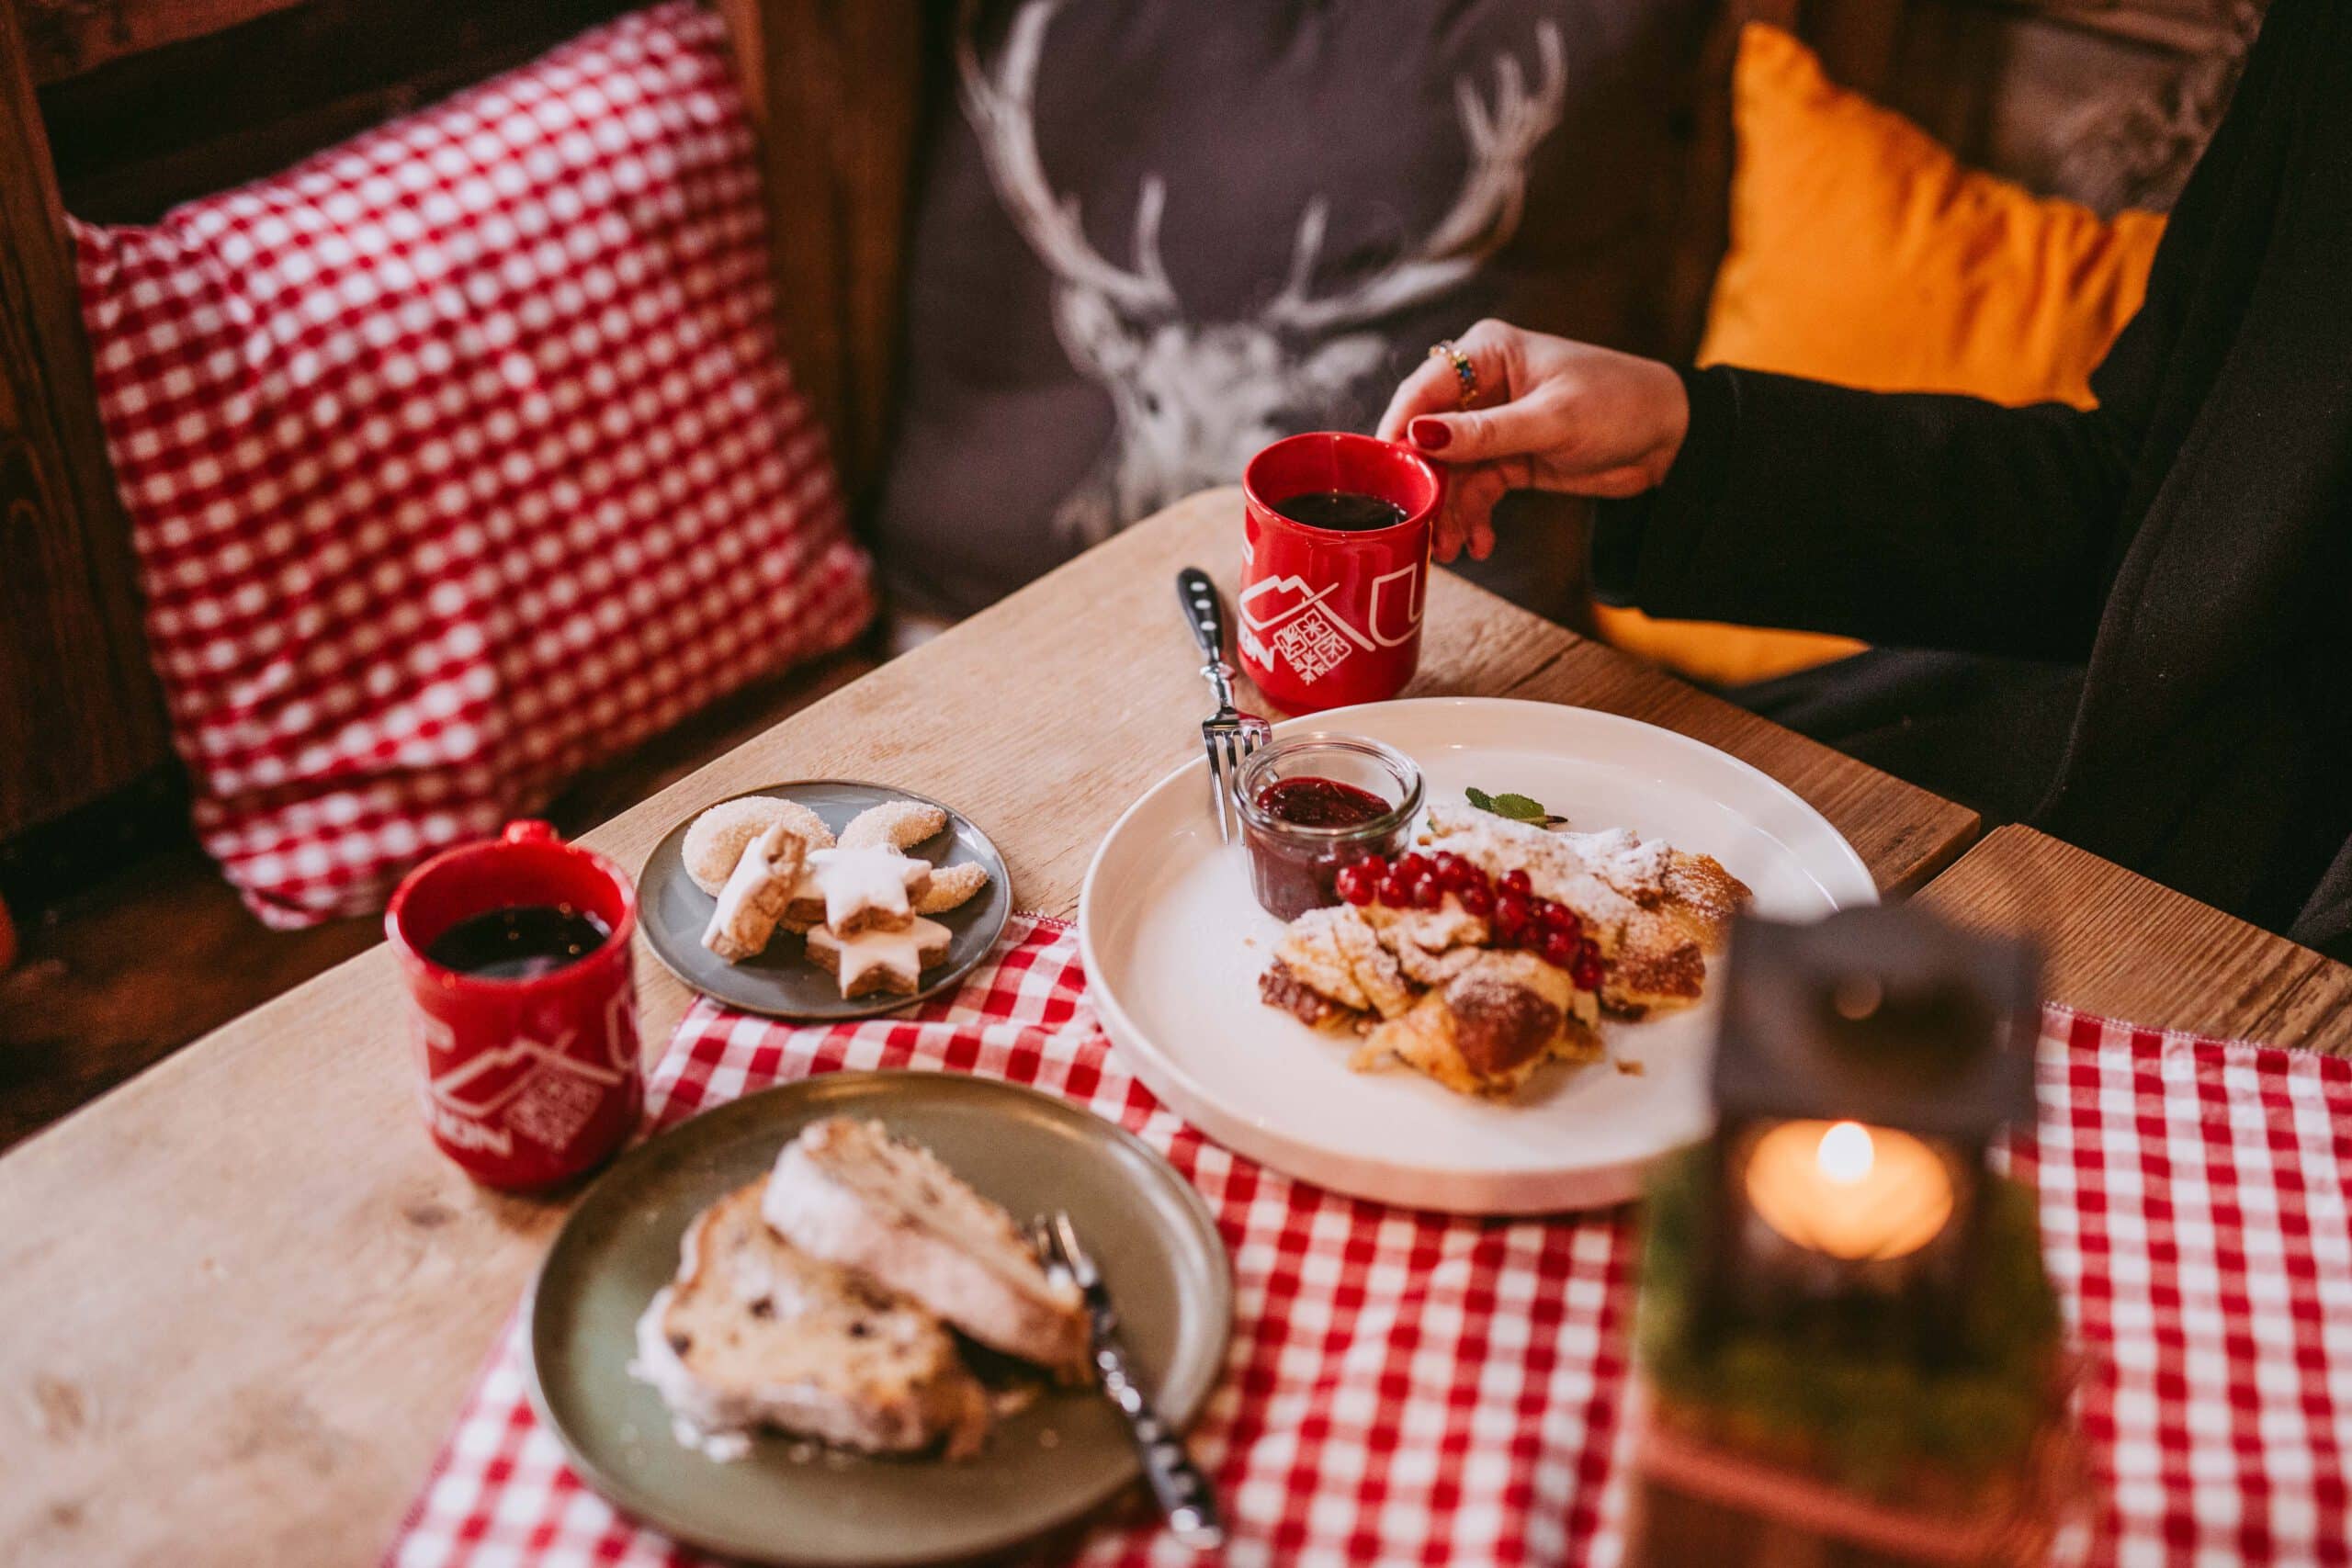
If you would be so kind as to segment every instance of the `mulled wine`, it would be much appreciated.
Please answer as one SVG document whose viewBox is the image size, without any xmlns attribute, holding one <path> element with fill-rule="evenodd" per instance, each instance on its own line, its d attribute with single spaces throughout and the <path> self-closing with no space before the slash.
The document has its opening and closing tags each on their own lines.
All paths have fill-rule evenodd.
<svg viewBox="0 0 2352 1568">
<path fill-rule="evenodd" d="M 1366 532 L 1392 527 L 1407 519 L 1407 508 L 1385 498 L 1354 491 L 1325 491 L 1302 492 L 1274 503 L 1273 509 L 1284 517 L 1306 526 L 1339 532 Z"/>
<path fill-rule="evenodd" d="M 595 915 L 566 904 L 515 906 L 491 910 L 461 919 L 446 930 L 426 947 L 424 956 L 435 965 L 477 978 L 518 980 L 537 978 L 571 965 L 598 950 L 611 937 L 610 928 Z"/>
</svg>

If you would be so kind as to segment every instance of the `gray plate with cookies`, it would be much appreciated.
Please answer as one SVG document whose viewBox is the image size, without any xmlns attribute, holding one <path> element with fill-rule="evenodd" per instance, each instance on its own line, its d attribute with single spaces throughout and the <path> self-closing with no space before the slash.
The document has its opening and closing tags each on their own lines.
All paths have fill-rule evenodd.
<svg viewBox="0 0 2352 1568">
<path fill-rule="evenodd" d="M 1012 892 L 1002 857 L 985 832 L 953 808 L 902 788 L 859 781 L 813 780 L 776 784 L 715 804 L 675 827 L 652 852 L 639 878 L 640 926 L 650 949 L 685 985 L 729 1008 L 785 1019 L 817 1021 L 869 1017 L 912 1005 L 953 987 L 991 950 L 1012 910 Z"/>
</svg>

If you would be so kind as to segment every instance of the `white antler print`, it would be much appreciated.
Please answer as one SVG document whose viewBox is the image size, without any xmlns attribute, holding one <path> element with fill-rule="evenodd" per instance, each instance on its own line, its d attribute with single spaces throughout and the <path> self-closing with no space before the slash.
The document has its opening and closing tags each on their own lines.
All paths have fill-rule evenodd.
<svg viewBox="0 0 2352 1568">
<path fill-rule="evenodd" d="M 1035 135 L 1034 98 L 1045 35 L 1063 0 L 1029 0 L 1013 17 L 994 77 L 980 65 L 975 39 L 977 0 L 964 0 L 956 48 L 963 103 L 1001 197 L 1027 242 L 1063 286 L 1091 289 L 1131 312 L 1176 311 L 1180 305 L 1159 257 L 1159 230 L 1165 201 L 1165 184 L 1155 175 L 1143 181 L 1136 221 L 1136 269 L 1121 269 L 1099 254 L 1085 235 L 1076 197 L 1057 197 L 1045 173 Z"/>
<path fill-rule="evenodd" d="M 1471 158 L 1453 207 L 1418 246 L 1357 285 L 1333 296 L 1316 299 L 1309 291 L 1328 221 L 1327 204 L 1318 197 L 1301 217 L 1286 285 L 1261 312 L 1269 325 L 1310 334 L 1373 320 L 1435 296 L 1461 283 L 1515 231 L 1523 210 L 1527 162 L 1536 145 L 1559 123 L 1565 105 L 1566 77 L 1563 39 L 1557 24 L 1547 19 L 1537 28 L 1542 82 L 1531 94 L 1518 58 L 1506 53 L 1498 60 L 1496 98 L 1490 109 L 1467 74 L 1456 78 L 1456 100 Z"/>
<path fill-rule="evenodd" d="M 1566 89 L 1561 31 L 1548 20 L 1539 28 L 1540 83 L 1532 93 L 1518 60 L 1502 56 L 1490 104 L 1467 74 L 1456 80 L 1456 99 L 1471 159 L 1451 210 L 1419 244 L 1363 281 L 1320 299 L 1310 292 L 1327 227 L 1328 205 L 1318 197 L 1303 212 L 1285 285 L 1263 309 L 1239 320 L 1187 321 L 1159 254 L 1167 187 L 1156 174 L 1140 184 L 1130 265 L 1113 264 L 1087 238 L 1077 200 L 1056 195 L 1035 140 L 1034 101 L 1047 30 L 1066 0 L 1021 0 L 991 70 L 981 62 L 976 33 L 979 0 L 962 0 L 956 50 L 962 103 L 1003 207 L 1051 276 L 1055 330 L 1075 366 L 1103 387 L 1112 400 L 1115 431 L 1099 463 L 1056 512 L 1057 532 L 1090 543 L 1195 489 L 1236 480 L 1251 454 L 1279 436 L 1340 418 L 1353 389 L 1386 365 L 1388 343 L 1362 324 L 1432 298 L 1465 280 L 1515 230 L 1523 208 L 1528 154 L 1560 121 Z"/>
</svg>

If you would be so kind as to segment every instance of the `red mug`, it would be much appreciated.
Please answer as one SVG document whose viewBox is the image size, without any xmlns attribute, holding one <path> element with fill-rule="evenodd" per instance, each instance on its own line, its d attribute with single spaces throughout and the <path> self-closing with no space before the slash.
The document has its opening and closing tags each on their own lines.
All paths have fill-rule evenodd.
<svg viewBox="0 0 2352 1568">
<path fill-rule="evenodd" d="M 619 1147 L 638 1122 L 643 1100 L 630 953 L 638 900 L 631 881 L 605 857 L 560 840 L 546 822 L 510 823 L 501 838 L 452 847 L 410 872 L 386 909 L 386 931 L 406 977 L 424 1113 L 431 1135 L 442 1152 L 478 1180 L 501 1189 L 532 1189 L 553 1185 L 594 1168 Z M 594 916 L 610 932 L 593 951 L 551 971 L 519 978 L 465 973 L 434 961 L 427 953 L 450 928 L 473 916 L 526 906 L 564 906 Z"/>
<path fill-rule="evenodd" d="M 1273 704 L 1295 714 L 1393 698 L 1407 685 L 1417 666 L 1433 523 L 1443 496 L 1443 479 L 1434 464 L 1407 446 L 1350 433 L 1311 433 L 1280 440 L 1256 454 L 1244 472 L 1246 554 L 1238 602 L 1238 645 L 1243 670 Z M 1307 525 L 1283 515 L 1275 507 L 1303 493 L 1351 491 L 1389 501 L 1406 514 L 1393 525 L 1363 531 L 1339 531 Z"/>
</svg>

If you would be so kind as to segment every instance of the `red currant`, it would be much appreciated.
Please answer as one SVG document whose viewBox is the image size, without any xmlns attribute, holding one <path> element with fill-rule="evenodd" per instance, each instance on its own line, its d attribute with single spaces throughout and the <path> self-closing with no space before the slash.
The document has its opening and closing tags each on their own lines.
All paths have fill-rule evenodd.
<svg viewBox="0 0 2352 1568">
<path fill-rule="evenodd" d="M 1527 928 L 1533 916 L 1528 898 L 1522 894 L 1507 890 L 1496 897 L 1494 904 L 1493 923 L 1497 939 L 1504 944 L 1513 943 Z"/>
<path fill-rule="evenodd" d="M 1467 913 L 1482 918 L 1490 916 L 1496 908 L 1496 897 L 1484 883 L 1475 883 L 1455 891 L 1455 896 L 1463 908 Z"/>
<path fill-rule="evenodd" d="M 1425 873 L 1413 880 L 1410 890 L 1410 902 L 1413 908 L 1427 910 L 1438 908 L 1445 893 L 1433 874 Z"/>
<path fill-rule="evenodd" d="M 1365 906 L 1374 902 L 1380 891 L 1380 881 L 1362 862 L 1340 868 L 1335 879 L 1336 890 L 1344 901 L 1353 906 Z"/>
<path fill-rule="evenodd" d="M 1405 878 L 1408 883 L 1415 878 L 1430 874 L 1434 869 L 1429 858 L 1416 852 L 1408 852 L 1394 862 L 1394 869 L 1396 874 Z"/>
<path fill-rule="evenodd" d="M 1540 919 L 1545 931 L 1564 932 L 1573 943 L 1580 932 L 1580 921 L 1575 913 L 1565 906 L 1546 899 L 1540 908 Z"/>
<path fill-rule="evenodd" d="M 1385 859 L 1377 854 L 1367 854 L 1353 863 L 1354 866 L 1362 871 L 1376 885 L 1387 873 L 1390 868 Z"/>
<path fill-rule="evenodd" d="M 1602 964 L 1597 947 L 1588 939 L 1579 945 L 1571 971 L 1573 981 L 1578 988 L 1589 991 L 1599 991 L 1603 976 Z"/>
<path fill-rule="evenodd" d="M 1526 897 L 1532 896 L 1532 881 L 1528 873 L 1522 869 L 1513 869 L 1503 875 L 1500 886 L 1504 890 Z"/>
<path fill-rule="evenodd" d="M 1545 962 L 1564 970 L 1571 970 L 1577 958 L 1577 946 L 1575 939 L 1557 930 L 1546 930 L 1544 934 L 1539 951 Z"/>
<path fill-rule="evenodd" d="M 1458 893 L 1468 888 L 1485 886 L 1485 877 L 1476 866 L 1457 856 L 1440 857 L 1438 863 L 1438 874 L 1442 886 Z"/>
<path fill-rule="evenodd" d="M 1411 904 L 1413 883 L 1400 868 L 1390 870 L 1382 880 L 1379 887 L 1377 901 L 1389 907 L 1398 908 L 1409 908 Z"/>
</svg>

